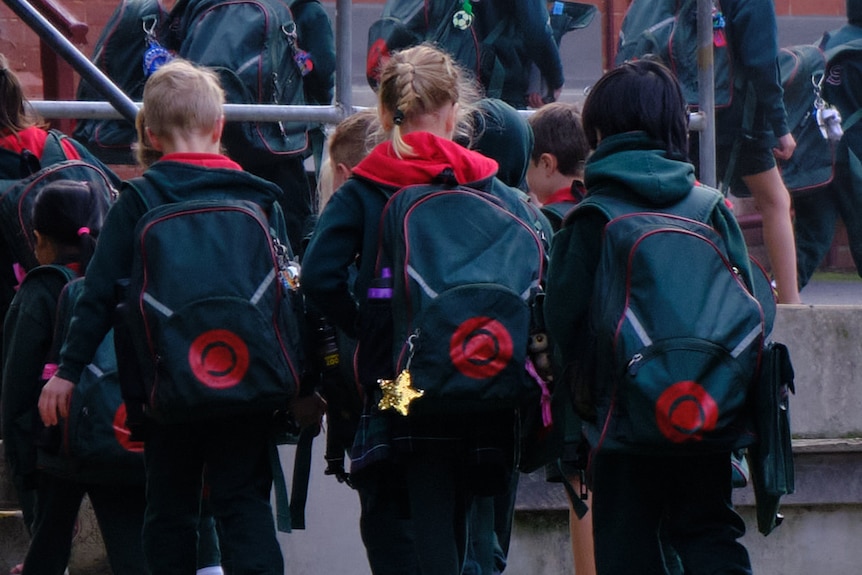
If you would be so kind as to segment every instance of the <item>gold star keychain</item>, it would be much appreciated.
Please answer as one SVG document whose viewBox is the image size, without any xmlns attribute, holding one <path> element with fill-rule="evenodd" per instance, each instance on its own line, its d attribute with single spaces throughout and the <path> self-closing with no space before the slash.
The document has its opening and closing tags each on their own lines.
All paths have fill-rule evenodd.
<svg viewBox="0 0 862 575">
<path fill-rule="evenodd" d="M 414 341 L 418 334 L 413 334 L 407 339 L 407 344 L 409 348 L 409 355 L 404 370 L 399 373 L 395 380 L 389 380 L 379 379 L 378 384 L 383 394 L 378 404 L 378 408 L 382 410 L 390 409 L 394 409 L 403 416 L 408 416 L 410 403 L 414 400 L 423 396 L 425 391 L 412 387 L 412 377 L 409 370 L 414 350 Z"/>
<path fill-rule="evenodd" d="M 424 391 L 416 389 L 412 387 L 412 378 L 409 371 L 406 369 L 397 376 L 395 380 L 377 380 L 383 395 L 378 404 L 379 409 L 383 410 L 388 409 L 394 409 L 403 416 L 408 416 L 410 403 L 414 400 L 424 395 Z"/>
</svg>

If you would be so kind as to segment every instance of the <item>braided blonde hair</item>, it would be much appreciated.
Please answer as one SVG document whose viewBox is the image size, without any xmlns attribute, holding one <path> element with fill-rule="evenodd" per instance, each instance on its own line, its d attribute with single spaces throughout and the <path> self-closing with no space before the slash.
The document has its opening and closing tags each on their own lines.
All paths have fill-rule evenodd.
<svg viewBox="0 0 862 575">
<path fill-rule="evenodd" d="M 456 134 L 468 136 L 472 132 L 471 119 L 472 104 L 478 99 L 479 91 L 447 53 L 430 44 L 425 43 L 394 53 L 382 69 L 378 95 L 381 113 L 385 119 L 388 114 L 392 127 L 391 139 L 394 151 L 400 157 L 413 156 L 415 151 L 403 140 L 402 125 L 422 115 L 435 113 L 448 104 L 459 104 Z"/>
</svg>

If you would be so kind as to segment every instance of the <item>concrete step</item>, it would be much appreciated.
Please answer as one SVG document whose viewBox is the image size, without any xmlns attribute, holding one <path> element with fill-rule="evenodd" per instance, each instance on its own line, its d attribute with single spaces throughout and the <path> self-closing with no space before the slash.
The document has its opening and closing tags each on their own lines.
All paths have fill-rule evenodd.
<svg viewBox="0 0 862 575">
<path fill-rule="evenodd" d="M 849 575 L 857 573 L 862 562 L 862 548 L 858 544 L 862 531 L 862 438 L 795 440 L 794 445 L 796 492 L 783 498 L 780 511 L 786 519 L 769 535 L 764 537 L 757 531 L 753 492 L 750 486 L 734 490 L 734 502 L 746 525 L 746 534 L 742 540 L 749 552 L 755 573 L 762 575 L 800 575 L 814 573 Z M 562 486 L 545 483 L 542 471 L 521 477 L 507 571 L 540 575 L 557 575 L 571 572 L 572 558 L 568 532 L 568 503 Z"/>
</svg>

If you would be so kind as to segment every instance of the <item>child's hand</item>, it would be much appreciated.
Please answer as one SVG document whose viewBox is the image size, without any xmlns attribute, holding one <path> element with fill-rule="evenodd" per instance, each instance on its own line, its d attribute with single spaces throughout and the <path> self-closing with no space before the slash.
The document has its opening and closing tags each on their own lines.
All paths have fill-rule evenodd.
<svg viewBox="0 0 862 575">
<path fill-rule="evenodd" d="M 66 418 L 68 415 L 71 396 L 74 387 L 74 383 L 68 380 L 53 376 L 46 383 L 42 389 L 38 404 L 39 412 L 42 420 L 45 426 L 51 426 L 59 424 L 59 418 Z"/>
<path fill-rule="evenodd" d="M 311 395 L 297 398 L 291 403 L 290 408 L 291 413 L 296 424 L 303 428 L 313 425 L 320 425 L 327 406 L 326 401 L 316 392 Z"/>
</svg>

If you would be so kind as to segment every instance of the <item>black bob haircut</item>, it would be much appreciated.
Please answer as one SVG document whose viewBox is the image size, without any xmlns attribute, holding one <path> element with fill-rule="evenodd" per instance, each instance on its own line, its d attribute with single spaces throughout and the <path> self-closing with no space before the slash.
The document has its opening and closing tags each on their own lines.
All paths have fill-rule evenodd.
<svg viewBox="0 0 862 575">
<path fill-rule="evenodd" d="M 688 121 L 687 106 L 678 83 L 670 70 L 659 62 L 648 58 L 626 62 L 602 76 L 591 89 L 584 104 L 582 116 L 584 130 L 591 147 L 595 149 L 600 139 L 627 132 L 643 131 L 665 148 L 669 158 L 688 160 Z"/>
</svg>

